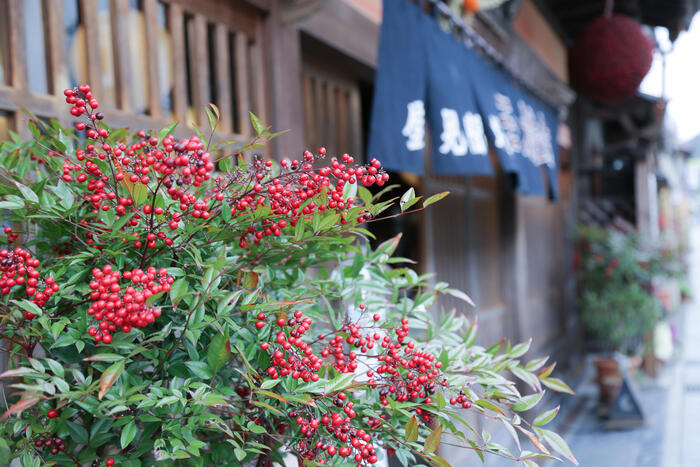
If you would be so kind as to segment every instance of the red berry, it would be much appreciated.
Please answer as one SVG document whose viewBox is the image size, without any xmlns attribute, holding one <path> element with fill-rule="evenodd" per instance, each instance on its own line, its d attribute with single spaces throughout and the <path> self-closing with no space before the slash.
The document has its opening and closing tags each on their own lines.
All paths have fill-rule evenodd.
<svg viewBox="0 0 700 467">
<path fill-rule="evenodd" d="M 47 412 L 47 417 L 51 419 L 55 418 L 59 415 L 58 414 L 57 410 L 53 409 L 52 409 Z"/>
<path fill-rule="evenodd" d="M 108 467 L 114 466 L 115 462 L 115 460 L 114 459 L 110 457 L 105 460 L 105 465 Z"/>
</svg>

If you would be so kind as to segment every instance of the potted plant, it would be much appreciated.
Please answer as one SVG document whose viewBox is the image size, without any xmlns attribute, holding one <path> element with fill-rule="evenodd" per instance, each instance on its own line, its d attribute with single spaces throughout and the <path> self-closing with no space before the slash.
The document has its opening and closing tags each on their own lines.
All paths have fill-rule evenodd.
<svg viewBox="0 0 700 467">
<path fill-rule="evenodd" d="M 613 401 L 622 382 L 622 375 L 616 352 L 631 356 L 630 365 L 635 369 L 641 362 L 639 354 L 642 349 L 644 337 L 650 333 L 660 318 L 660 307 L 651 292 L 652 273 L 648 265 L 653 255 L 642 247 L 633 233 L 611 228 L 607 229 L 588 227 L 580 229 L 578 237 L 579 257 L 576 271 L 579 294 L 578 305 L 589 351 L 596 352 L 597 356 L 594 360 L 602 403 L 609 403 Z"/>
</svg>

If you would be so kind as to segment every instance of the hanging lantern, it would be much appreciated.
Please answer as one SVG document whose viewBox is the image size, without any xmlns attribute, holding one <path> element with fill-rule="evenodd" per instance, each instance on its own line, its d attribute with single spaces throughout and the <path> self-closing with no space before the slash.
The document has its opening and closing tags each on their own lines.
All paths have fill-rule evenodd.
<svg viewBox="0 0 700 467">
<path fill-rule="evenodd" d="M 636 92 L 641 82 L 651 67 L 654 45 L 650 37 L 644 33 L 640 24 L 628 16 L 616 14 L 596 18 L 582 30 L 570 51 L 569 58 L 570 80 L 573 87 L 583 95 L 598 101 L 608 103 L 617 102 L 632 97 Z"/>
</svg>

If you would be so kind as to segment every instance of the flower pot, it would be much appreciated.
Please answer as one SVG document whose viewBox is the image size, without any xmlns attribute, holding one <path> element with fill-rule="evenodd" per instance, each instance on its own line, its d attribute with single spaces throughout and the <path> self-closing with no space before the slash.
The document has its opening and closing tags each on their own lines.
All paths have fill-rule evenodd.
<svg viewBox="0 0 700 467">
<path fill-rule="evenodd" d="M 610 404 L 614 401 L 622 383 L 622 375 L 620 371 L 618 361 L 613 358 L 599 358 L 593 361 L 597 371 L 597 376 L 596 380 L 599 387 L 600 401 L 605 404 Z"/>
</svg>

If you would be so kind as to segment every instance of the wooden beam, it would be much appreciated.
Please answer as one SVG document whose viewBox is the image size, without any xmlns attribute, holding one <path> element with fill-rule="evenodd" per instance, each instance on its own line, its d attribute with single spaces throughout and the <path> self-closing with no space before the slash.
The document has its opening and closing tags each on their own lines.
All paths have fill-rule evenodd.
<svg viewBox="0 0 700 467">
<path fill-rule="evenodd" d="M 168 7 L 168 13 L 169 33 L 172 46 L 172 67 L 170 71 L 173 87 L 173 106 L 174 118 L 176 121 L 185 122 L 188 106 L 187 88 L 185 72 L 186 68 L 185 46 L 184 39 L 184 16 L 180 4 L 170 4 Z"/>
<path fill-rule="evenodd" d="M 129 53 L 128 41 L 124 40 L 125 35 L 130 34 L 129 27 L 129 5 L 128 0 L 112 0 L 110 3 L 110 9 L 114 63 L 115 81 L 117 107 L 127 112 L 132 110 L 132 105 L 131 98 L 132 88 L 131 75 L 130 71 L 132 66 Z"/>
<path fill-rule="evenodd" d="M 90 86 L 93 94 L 99 99 L 102 94 L 102 74 L 103 66 L 101 60 L 100 45 L 99 36 L 98 11 L 95 0 L 80 0 L 79 4 L 80 12 L 82 19 L 81 23 L 84 29 L 86 54 L 87 76 L 87 82 Z"/>
<path fill-rule="evenodd" d="M 247 4 L 240 0 L 161 0 L 172 5 L 177 5 L 188 11 L 193 13 L 197 12 L 207 18 L 226 25 L 230 29 L 243 32 L 249 36 L 256 39 L 257 29 L 256 23 L 260 20 L 260 11 L 256 8 Z"/>
<path fill-rule="evenodd" d="M 297 25 L 299 29 L 368 66 L 376 67 L 377 55 L 377 46 L 379 39 L 379 24 L 374 22 L 354 8 L 347 2 L 333 1 L 328 3 L 318 12 Z"/>
<path fill-rule="evenodd" d="M 159 78 L 160 76 L 159 67 L 158 52 L 159 42 L 158 31 L 159 27 L 157 17 L 157 0 L 143 0 L 143 12 L 146 44 L 144 44 L 146 51 L 146 57 L 147 75 L 149 114 L 157 119 L 162 118 L 163 112 L 161 102 L 161 90 Z"/>
<path fill-rule="evenodd" d="M 217 105 L 220 112 L 220 130 L 226 132 L 230 132 L 233 130 L 232 105 L 230 63 L 231 52 L 229 49 L 229 31 L 223 24 L 217 23 L 215 27 L 215 67 L 217 91 L 218 100 Z"/>
</svg>

